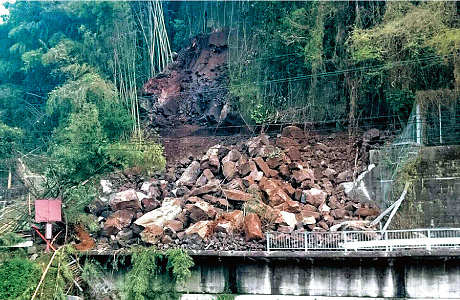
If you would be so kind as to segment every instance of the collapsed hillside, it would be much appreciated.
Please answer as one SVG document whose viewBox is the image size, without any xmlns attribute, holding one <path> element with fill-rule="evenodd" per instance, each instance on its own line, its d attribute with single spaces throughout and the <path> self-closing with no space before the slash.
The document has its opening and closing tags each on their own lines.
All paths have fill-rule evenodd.
<svg viewBox="0 0 460 300">
<path fill-rule="evenodd" d="M 103 187 L 100 196 L 90 210 L 100 225 L 100 229 L 93 237 L 97 239 L 97 250 L 104 251 L 141 244 L 152 244 L 159 248 L 180 247 L 186 249 L 227 250 L 264 250 L 265 231 L 289 232 L 294 231 L 323 231 L 349 220 L 370 220 L 379 213 L 379 209 L 371 203 L 359 203 L 349 198 L 344 192 L 343 182 L 352 181 L 354 172 L 358 173 L 364 170 L 368 144 L 355 148 L 360 144 L 349 140 L 347 136 L 335 133 L 331 135 L 312 135 L 293 126 L 287 126 L 279 137 L 271 137 L 264 134 L 233 145 L 215 145 L 209 148 L 204 156 L 185 158 L 175 165 L 169 166 L 165 174 L 148 178 L 128 172 L 114 174 L 107 180 L 100 181 Z"/>
<path fill-rule="evenodd" d="M 233 125 L 239 123 L 239 116 L 234 113 L 228 98 L 228 88 L 229 78 L 227 65 L 228 49 L 228 30 L 216 30 L 208 35 L 200 34 L 191 41 L 191 45 L 179 52 L 175 61 L 168 66 L 164 72 L 149 80 L 143 85 L 141 104 L 143 118 L 147 125 L 156 128 L 170 128 L 185 124 L 192 124 L 205 125 L 214 124 Z"/>
</svg>

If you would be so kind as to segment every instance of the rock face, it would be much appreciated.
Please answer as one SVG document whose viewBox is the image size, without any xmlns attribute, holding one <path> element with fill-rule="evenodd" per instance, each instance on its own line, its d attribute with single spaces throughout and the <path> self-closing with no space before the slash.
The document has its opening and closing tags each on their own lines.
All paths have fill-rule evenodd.
<svg viewBox="0 0 460 300">
<path fill-rule="evenodd" d="M 150 178 L 124 174 L 131 182 L 120 184 L 120 179 L 110 178 L 112 193 L 108 196 L 110 207 L 104 197 L 100 197 L 93 210 L 102 227 L 101 233 L 108 248 L 115 249 L 141 243 L 154 244 L 159 248 L 180 247 L 185 249 L 232 250 L 261 250 L 266 246 L 263 242 L 265 230 L 282 232 L 299 231 L 322 231 L 338 227 L 335 225 L 362 220 L 370 220 L 380 213 L 373 203 L 360 203 L 349 198 L 343 188 L 343 181 L 351 178 L 354 172 L 346 167 L 355 165 L 355 146 L 348 147 L 349 141 L 336 135 L 321 138 L 304 132 L 296 127 L 290 126 L 284 128 L 280 138 L 271 138 L 266 134 L 229 146 L 219 144 L 211 146 L 201 158 L 188 156 L 167 167 L 166 174 Z M 357 167 L 361 168 L 364 164 L 358 159 Z"/>
<path fill-rule="evenodd" d="M 228 44 L 228 30 L 216 30 L 209 34 L 200 34 L 192 40 L 190 46 L 180 51 L 175 61 L 168 66 L 164 71 L 144 84 L 142 92 L 145 97 L 141 98 L 141 105 L 143 117 L 156 127 L 164 128 L 184 123 L 206 125 L 219 123 L 223 125 L 234 125 L 243 123 L 238 113 L 233 109 L 228 100 L 228 71 L 227 66 Z"/>
</svg>

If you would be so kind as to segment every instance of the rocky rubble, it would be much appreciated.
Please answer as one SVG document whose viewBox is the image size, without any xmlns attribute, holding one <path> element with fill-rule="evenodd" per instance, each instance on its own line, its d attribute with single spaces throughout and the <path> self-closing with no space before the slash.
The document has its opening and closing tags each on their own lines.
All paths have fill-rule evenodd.
<svg viewBox="0 0 460 300">
<path fill-rule="evenodd" d="M 346 137 L 335 134 L 328 136 L 313 136 L 293 126 L 287 126 L 278 137 L 270 137 L 264 134 L 232 146 L 214 145 L 200 158 L 189 157 L 166 169 L 166 173 L 147 179 L 135 174 L 119 174 L 110 179 L 110 189 L 104 187 L 103 195 L 92 208 L 92 213 L 97 216 L 102 228 L 98 240 L 98 246 L 101 250 L 116 249 L 140 243 L 153 244 L 160 248 L 179 247 L 190 249 L 223 250 L 261 250 L 265 249 L 264 236 L 265 231 L 325 231 L 346 221 L 371 220 L 380 212 L 373 203 L 358 203 L 348 198 L 343 191 L 343 183 L 352 180 L 353 172 L 358 173 L 365 169 L 362 160 L 363 156 L 359 155 L 355 169 L 356 148 Z"/>
</svg>

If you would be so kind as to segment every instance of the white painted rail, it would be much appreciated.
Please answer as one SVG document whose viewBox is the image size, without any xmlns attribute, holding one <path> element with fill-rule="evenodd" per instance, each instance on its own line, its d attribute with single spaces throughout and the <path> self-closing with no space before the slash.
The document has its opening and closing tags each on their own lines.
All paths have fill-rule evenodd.
<svg viewBox="0 0 460 300">
<path fill-rule="evenodd" d="M 422 249 L 431 250 L 434 248 L 447 248 L 460 249 L 460 228 L 430 228 L 428 229 L 394 230 L 380 231 L 352 231 L 330 232 L 291 232 L 287 233 L 275 232 L 267 232 L 266 236 L 267 242 L 267 251 L 277 250 L 322 251 L 348 251 L 352 250 L 356 251 L 360 250 L 377 251 L 391 251 L 395 249 Z"/>
</svg>

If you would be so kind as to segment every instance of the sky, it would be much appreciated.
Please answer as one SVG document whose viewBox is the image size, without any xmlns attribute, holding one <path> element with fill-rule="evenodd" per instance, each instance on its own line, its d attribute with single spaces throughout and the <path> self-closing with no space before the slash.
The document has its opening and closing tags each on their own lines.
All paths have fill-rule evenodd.
<svg viewBox="0 0 460 300">
<path fill-rule="evenodd" d="M 14 0 L 0 0 L 0 16 L 3 15 L 8 14 L 8 10 L 6 9 L 5 8 L 3 5 L 5 2 L 9 2 L 13 3 L 16 1 Z M 0 23 L 2 23 L 2 19 L 0 17 Z"/>
</svg>

